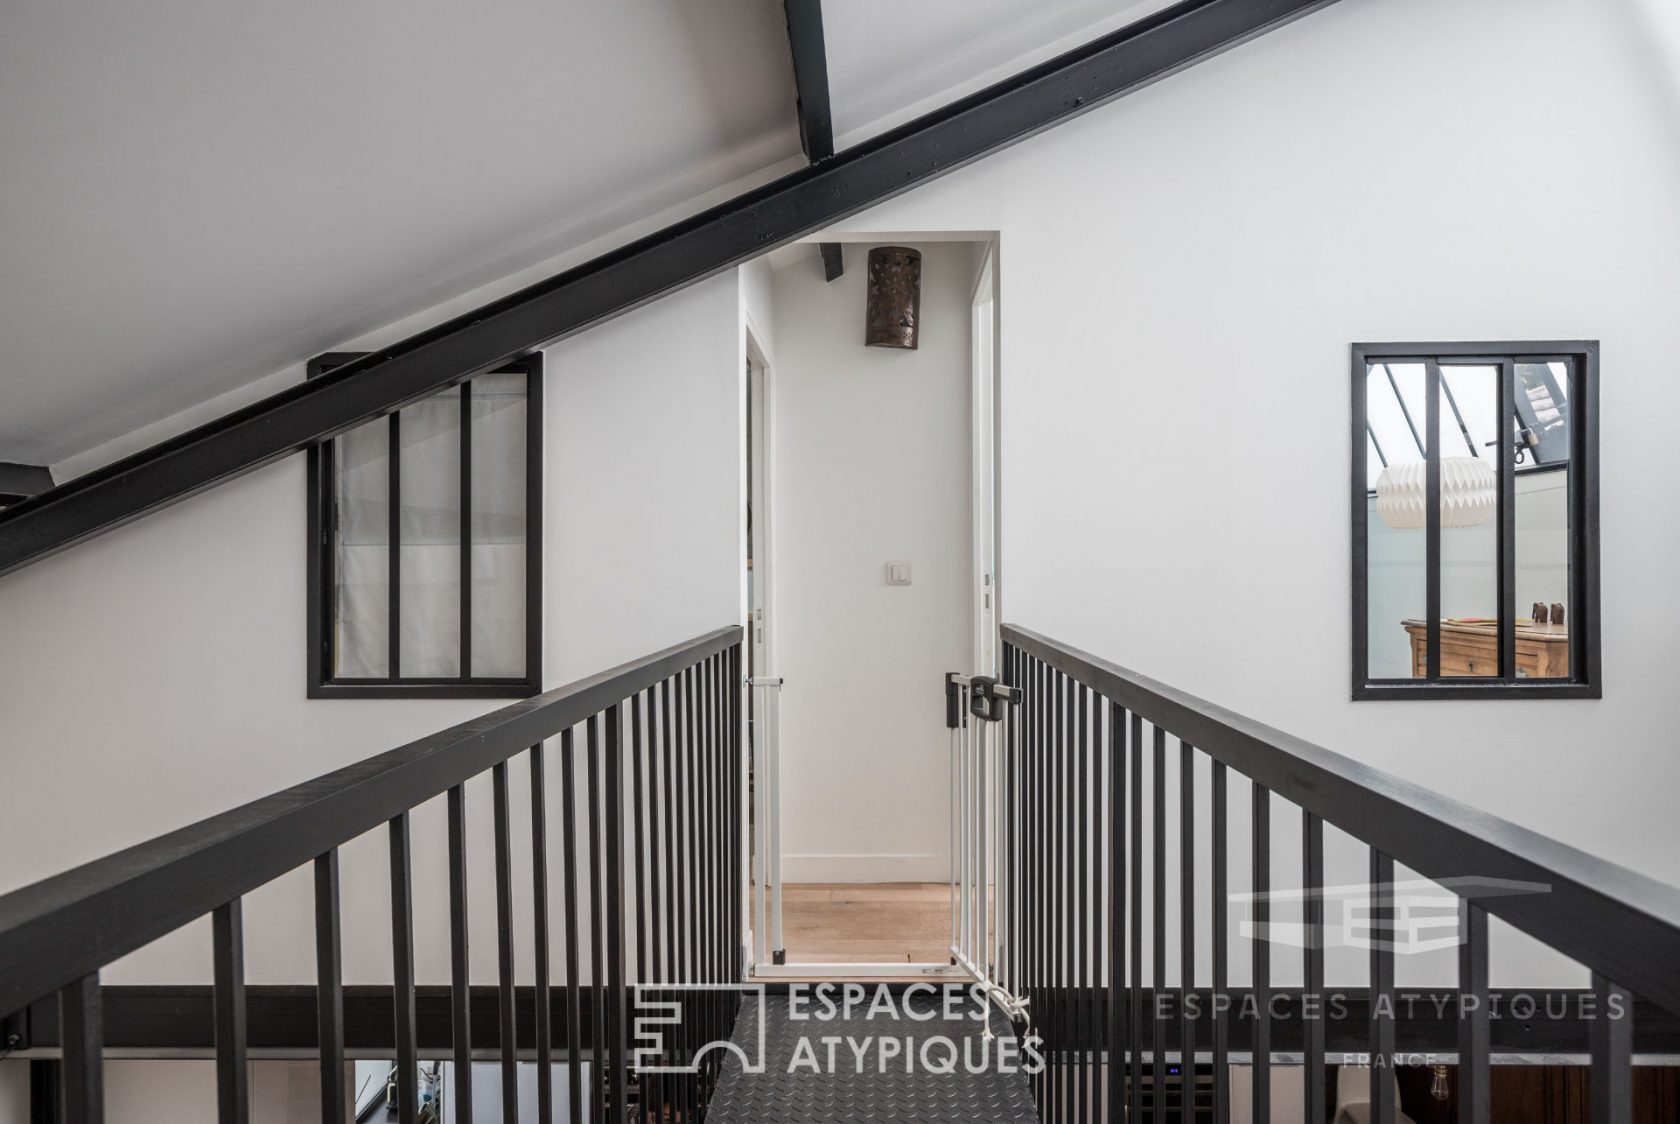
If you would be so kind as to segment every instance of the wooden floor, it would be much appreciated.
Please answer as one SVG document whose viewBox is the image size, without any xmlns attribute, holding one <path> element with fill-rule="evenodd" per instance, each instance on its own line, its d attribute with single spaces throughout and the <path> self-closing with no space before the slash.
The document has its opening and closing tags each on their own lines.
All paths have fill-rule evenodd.
<svg viewBox="0 0 1680 1124">
<path fill-rule="evenodd" d="M 828 962 L 909 963 L 945 963 L 949 960 L 951 892 L 947 883 L 788 883 L 783 886 L 783 935 L 788 964 Z"/>
</svg>

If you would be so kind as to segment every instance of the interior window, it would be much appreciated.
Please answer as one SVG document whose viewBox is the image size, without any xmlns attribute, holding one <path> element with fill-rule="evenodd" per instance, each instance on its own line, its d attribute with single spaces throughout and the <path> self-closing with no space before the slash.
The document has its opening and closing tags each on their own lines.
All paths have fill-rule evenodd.
<svg viewBox="0 0 1680 1124">
<path fill-rule="evenodd" d="M 310 450 L 312 546 L 310 691 L 317 696 L 527 696 L 539 690 L 540 474 L 541 355 L 532 355 L 371 421 Z M 311 378 L 360 356 L 337 352 L 311 362 Z"/>
<path fill-rule="evenodd" d="M 1597 502 L 1593 404 L 1596 400 L 1597 347 L 1590 343 L 1358 345 L 1354 347 L 1354 696 L 1364 698 L 1558 694 L 1597 697 Z"/>
</svg>

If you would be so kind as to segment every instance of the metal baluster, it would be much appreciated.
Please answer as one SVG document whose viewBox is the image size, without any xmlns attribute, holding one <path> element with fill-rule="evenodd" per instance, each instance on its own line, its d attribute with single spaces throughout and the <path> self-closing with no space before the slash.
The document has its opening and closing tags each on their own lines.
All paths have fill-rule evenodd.
<svg viewBox="0 0 1680 1124">
<path fill-rule="evenodd" d="M 742 684 L 744 649 L 739 641 L 732 648 L 731 672 L 729 679 L 731 715 L 730 752 L 734 765 L 734 786 L 732 798 L 737 822 L 734 832 L 736 853 L 735 872 L 736 888 L 735 899 L 741 900 L 746 884 L 747 864 L 745 820 L 746 814 L 746 751 L 744 723 L 745 690 Z M 735 915 L 736 933 L 734 948 L 739 950 L 736 956 L 738 974 L 740 959 L 746 955 L 746 917 L 738 910 Z M 739 1010 L 741 998 L 738 992 L 735 999 L 735 1009 Z"/>
<path fill-rule="evenodd" d="M 998 980 L 1011 994 L 1017 994 L 1014 960 L 1016 941 L 1014 927 L 1016 912 L 1014 901 L 1016 890 L 1014 832 L 1016 824 L 1015 796 L 1017 791 L 1014 759 L 1019 701 L 1019 694 L 1006 710 L 1001 730 L 998 784 L 1000 799 L 1000 842 L 999 861 L 1003 887 L 999 894 L 998 907 L 1000 927 Z M 1015 652 L 1007 643 L 1002 650 L 1001 674 L 1005 686 L 1014 687 L 1018 681 L 1014 664 Z"/>
<path fill-rule="evenodd" d="M 1229 993 L 1227 769 L 1224 762 L 1212 761 L 1210 815 L 1212 822 L 1211 886 L 1212 905 L 1212 981 L 1214 1001 L 1212 1068 L 1213 1088 L 1213 1124 L 1230 1124 L 1229 1055 Z"/>
<path fill-rule="evenodd" d="M 710 982 L 711 924 L 710 856 L 707 817 L 708 794 L 705 757 L 706 743 L 705 668 L 703 662 L 693 666 L 690 698 L 692 803 L 692 834 L 696 892 L 694 920 L 695 979 L 702 983 Z M 698 999 L 698 1017 L 693 1028 L 695 1048 L 702 1044 L 710 1033 L 715 996 L 703 992 Z M 704 1110 L 710 1091 L 710 1068 L 707 1064 L 697 1075 L 697 1115 Z"/>
<path fill-rule="evenodd" d="M 1322 1124 L 1326 1114 L 1325 1082 L 1324 967 L 1324 902 L 1323 822 L 1317 815 L 1303 811 L 1303 919 L 1305 927 L 1304 982 L 1302 1007 L 1305 1120 L 1312 1124 Z"/>
<path fill-rule="evenodd" d="M 538 742 L 529 749 L 531 812 L 534 944 L 533 950 L 535 1035 L 537 1072 L 538 1120 L 545 1122 L 553 1120 L 552 995 L 550 985 L 550 963 L 546 821 L 546 791 L 544 745 Z"/>
<path fill-rule="evenodd" d="M 323 1124 L 344 1124 L 347 1106 L 345 1076 L 341 934 L 338 855 L 335 849 L 317 857 L 314 863 L 317 975 L 317 1012 L 321 1099 Z"/>
<path fill-rule="evenodd" d="M 1107 1000 L 1110 993 L 1105 984 L 1109 963 L 1105 939 L 1110 932 L 1106 893 L 1108 885 L 1104 863 L 1107 852 L 1106 833 L 1112 823 L 1112 816 L 1103 813 L 1106 797 L 1104 765 L 1107 752 L 1104 733 L 1107 715 L 1106 700 L 1093 690 L 1091 694 L 1091 740 L 1088 747 L 1092 772 L 1087 814 L 1091 823 L 1091 872 L 1089 885 L 1091 946 L 1087 993 L 1091 1050 L 1088 1077 L 1092 1122 L 1104 1121 L 1105 1089 L 1099 1059 L 1112 1051 L 1114 1041 L 1108 1036 Z"/>
<path fill-rule="evenodd" d="M 599 734 L 601 717 L 598 713 L 589 719 L 586 726 L 586 802 L 589 860 L 589 893 L 590 975 L 589 996 L 591 1069 L 589 1078 L 591 1110 L 589 1120 L 595 1124 L 605 1119 L 605 1078 L 603 1069 L 606 1036 L 604 1027 L 605 1005 L 603 948 L 604 936 L 600 761 Z"/>
<path fill-rule="evenodd" d="M 1179 771 L 1180 797 L 1180 985 L 1178 998 L 1180 1006 L 1179 1038 L 1181 1085 L 1181 1120 L 1186 1124 L 1194 1120 L 1194 1099 L 1196 1064 L 1196 1043 L 1195 1022 L 1190 1007 L 1195 985 L 1195 849 L 1194 748 L 1181 739 Z"/>
<path fill-rule="evenodd" d="M 676 919 L 680 901 L 680 879 L 676 872 L 675 850 L 676 824 L 672 774 L 676 741 L 672 719 L 672 680 L 668 678 L 660 684 L 661 735 L 658 755 L 661 790 L 661 815 L 664 847 L 662 872 L 656 883 L 664 925 L 660 983 L 665 984 L 679 980 Z M 661 1074 L 660 1083 L 660 1112 L 669 1115 L 673 1112 L 673 1094 L 680 1095 L 680 1080 L 669 1081 Z M 670 1041 L 662 1040 L 661 1063 L 671 1062 Z"/>
<path fill-rule="evenodd" d="M 716 739 L 714 687 L 716 656 L 704 660 L 700 666 L 701 692 L 699 700 L 700 726 L 701 855 L 703 867 L 703 908 L 701 919 L 705 956 L 703 962 L 704 980 L 708 983 L 717 983 L 717 951 L 720 913 L 718 868 L 719 846 L 716 811 L 716 782 L 714 744 Z M 718 1034 L 721 1006 L 719 993 L 709 990 L 705 995 L 707 1015 L 706 1034 L 714 1039 Z M 706 1077 L 709 1089 L 714 1078 L 717 1055 L 713 1052 L 706 1059 Z"/>
<path fill-rule="evenodd" d="M 697 839 L 695 854 L 696 865 L 697 907 L 695 914 L 698 981 L 708 984 L 712 979 L 713 891 L 712 886 L 712 852 L 709 815 L 711 793 L 707 756 L 709 737 L 708 720 L 709 660 L 702 660 L 695 666 L 694 723 L 694 808 Z M 714 993 L 704 991 L 698 996 L 699 1016 L 695 1030 L 701 1042 L 715 1034 L 716 997 Z M 711 1060 L 704 1058 L 699 1075 L 701 1106 L 709 1099 Z"/>
<path fill-rule="evenodd" d="M 1370 1073 L 1372 1124 L 1395 1124 L 1396 1105 L 1392 1070 L 1395 1047 L 1395 1032 L 1392 1007 L 1393 995 L 1393 860 L 1373 847 L 1370 851 L 1370 881 L 1373 905 L 1370 921 L 1373 938 L 1370 953 L 1370 988 L 1371 994 L 1370 1051 L 1372 1058 Z"/>
<path fill-rule="evenodd" d="M 624 889 L 622 812 L 623 808 L 623 758 L 621 737 L 622 703 L 608 709 L 605 714 L 606 766 L 605 774 L 606 836 L 606 908 L 609 1001 L 607 1010 L 609 1034 L 605 1064 L 610 1067 L 611 1091 L 611 1120 L 623 1124 L 628 1118 L 626 1069 L 629 1061 L 624 983 Z"/>
<path fill-rule="evenodd" d="M 583 927 L 579 919 L 577 883 L 576 804 L 576 771 L 573 730 L 567 727 L 560 735 L 562 794 L 562 824 L 563 899 L 566 922 L 565 973 L 565 1006 L 568 1077 L 568 1124 L 583 1124 L 582 1030 L 581 1026 L 578 943 Z"/>
<path fill-rule="evenodd" d="M 465 800 L 463 786 L 457 785 L 449 789 L 446 797 L 448 828 L 451 961 L 451 1020 L 455 1117 L 459 1121 L 470 1121 L 472 1117 L 470 1020 L 469 918 L 466 859 Z"/>
<path fill-rule="evenodd" d="M 1159 725 L 1153 725 L 1152 880 L 1152 968 L 1153 982 L 1149 1037 L 1153 1062 L 1153 1118 L 1165 1121 L 1167 1109 L 1166 1095 L 1168 1071 L 1167 1054 L 1169 1027 L 1163 1026 L 1160 1014 L 1161 999 L 1168 992 L 1166 964 L 1167 942 L 1166 919 L 1167 862 L 1166 851 L 1166 730 Z"/>
<path fill-rule="evenodd" d="M 1033 660 L 1033 852 L 1033 1009 L 1033 1025 L 1038 1031 L 1038 1047 L 1043 1056 L 1043 1064 L 1038 1067 L 1037 1100 L 1041 1115 L 1050 1100 L 1050 1078 L 1055 1030 L 1049 1022 L 1054 1000 L 1050 994 L 1050 835 L 1050 770 L 1048 764 L 1050 717 L 1050 669 L 1040 660 Z"/>
<path fill-rule="evenodd" d="M 1143 1120 L 1144 1043 L 1143 1020 L 1145 1012 L 1142 959 L 1143 951 L 1143 740 L 1141 716 L 1134 712 L 1130 715 L 1131 815 L 1130 882 L 1131 901 L 1130 967 L 1131 995 L 1128 1006 L 1131 1026 L 1131 1065 L 1129 1096 L 1130 1119 L 1135 1122 Z"/>
<path fill-rule="evenodd" d="M 695 667 L 684 670 L 684 738 L 683 742 L 685 813 L 687 845 L 685 860 L 689 881 L 688 898 L 690 906 L 685 916 L 687 935 L 686 979 L 691 982 L 702 982 L 702 949 L 697 922 L 702 906 L 699 883 L 701 846 L 698 809 L 699 793 L 697 706 L 698 677 Z M 699 1021 L 705 1010 L 703 1002 L 696 1001 L 691 1004 L 691 1016 L 684 1019 L 685 1047 L 690 1058 L 701 1043 Z M 703 1107 L 705 1090 L 702 1074 L 694 1074 L 688 1082 L 689 1111 L 697 1118 Z"/>
<path fill-rule="evenodd" d="M 498 934 L 499 1032 L 498 1036 L 501 1062 L 501 1088 L 504 1120 L 515 1120 L 518 1115 L 514 965 L 514 934 L 512 916 L 511 846 L 507 765 L 505 761 L 492 766 L 493 824 Z"/>
<path fill-rule="evenodd" d="M 1467 898 L 1460 901 L 1459 989 L 1457 1090 L 1458 1124 L 1488 1124 L 1491 1109 L 1490 1066 L 1490 1028 L 1488 1004 L 1488 919 L 1485 910 Z"/>
<path fill-rule="evenodd" d="M 1628 1124 L 1632 1119 L 1632 1060 L 1633 998 L 1629 991 L 1596 971 L 1591 976 L 1592 990 L 1598 999 L 1596 1017 L 1592 1020 L 1589 1032 L 1592 1066 L 1590 1092 L 1593 1124 Z"/>
<path fill-rule="evenodd" d="M 1110 762 L 1107 803 L 1109 814 L 1103 818 L 1109 825 L 1109 983 L 1107 995 L 1109 1030 L 1107 1113 L 1108 1124 L 1125 1124 L 1126 1067 L 1131 1047 L 1126 1030 L 1124 997 L 1126 993 L 1126 915 L 1125 844 L 1127 821 L 1125 733 L 1126 713 L 1118 703 L 1109 702 L 1108 743 Z"/>
<path fill-rule="evenodd" d="M 1269 1124 L 1271 1103 L 1270 1092 L 1272 1027 L 1271 1022 L 1270 948 L 1266 934 L 1270 910 L 1268 898 L 1270 883 L 1270 792 L 1255 781 L 1252 786 L 1252 877 L 1254 934 L 1252 939 L 1254 1019 L 1252 1061 L 1253 1117 L 1255 1124 Z"/>
<path fill-rule="evenodd" d="M 1051 990 L 1054 997 L 1056 1030 L 1055 1060 L 1049 1102 L 1051 1120 L 1062 1121 L 1067 1115 L 1065 1088 L 1071 1043 L 1069 1031 L 1066 972 L 1070 962 L 1067 951 L 1069 937 L 1067 912 L 1068 892 L 1068 866 L 1072 849 L 1071 824 L 1064 838 L 1059 830 L 1068 820 L 1065 803 L 1069 784 L 1066 759 L 1069 731 L 1066 677 L 1059 671 L 1054 671 L 1051 706 L 1052 712 L 1053 825 L 1051 845 L 1054 854 L 1052 911 L 1053 929 Z"/>
<path fill-rule="evenodd" d="M 1040 837 L 1042 790 L 1039 774 L 1041 687 L 1041 663 L 1034 657 L 1023 657 L 1023 676 L 1026 689 L 1024 724 L 1024 837 L 1023 855 L 1026 865 L 1026 903 L 1023 915 L 1023 984 L 1037 1047 L 1042 1053 L 1044 1028 L 1041 993 L 1040 934 L 1043 912 L 1041 896 L 1044 855 Z M 1043 1065 L 1039 1065 L 1029 1081 L 1036 1106 L 1042 1110 Z"/>
<path fill-rule="evenodd" d="M 724 667 L 724 655 L 720 653 L 711 658 L 708 696 L 709 710 L 708 732 L 710 743 L 708 758 L 711 777 L 710 815 L 713 831 L 708 849 L 713 857 L 713 896 L 714 906 L 712 983 L 724 983 L 728 911 L 727 884 L 728 839 L 724 820 L 723 723 L 723 707 L 720 692 Z M 717 1019 L 714 1035 L 727 1038 L 726 1024 L 727 1006 L 723 991 L 715 992 Z M 721 1054 L 711 1054 L 715 1074 L 721 1070 Z"/>
<path fill-rule="evenodd" d="M 243 966 L 242 900 L 235 899 L 213 910 L 212 930 L 214 977 L 214 1021 L 216 1057 L 218 1120 L 223 1124 L 244 1124 L 249 1119 L 246 996 Z"/>
<path fill-rule="evenodd" d="M 98 1124 L 104 1119 L 103 1080 L 103 1027 L 101 990 L 98 973 L 94 973 L 64 986 L 59 992 L 62 1053 L 62 1100 L 65 1120 L 77 1124 Z"/>
<path fill-rule="evenodd" d="M 974 902 L 976 918 L 974 946 L 969 953 L 983 972 L 990 972 L 987 955 L 991 914 L 988 895 L 991 872 L 988 862 L 987 846 L 989 831 L 987 815 L 988 801 L 987 769 L 989 748 L 990 724 L 981 718 L 972 722 L 973 742 L 971 749 L 974 782 L 973 795 L 974 810 L 973 827 L 975 862 Z"/>
<path fill-rule="evenodd" d="M 1088 902 L 1091 889 L 1087 800 L 1089 795 L 1087 759 L 1088 741 L 1088 713 L 1084 686 L 1070 679 L 1075 709 L 1072 749 L 1076 780 L 1069 790 L 1077 845 L 1074 852 L 1072 894 L 1074 904 L 1073 955 L 1070 983 L 1078 1029 L 1079 1046 L 1078 1061 L 1070 1072 L 1074 1085 L 1074 1119 L 1081 1124 L 1090 1120 L 1088 1080 L 1092 1045 L 1089 1013 L 1087 966 L 1091 950 L 1087 933 L 1090 916 Z"/>
<path fill-rule="evenodd" d="M 411 856 L 408 813 L 404 812 L 389 820 L 389 838 L 392 918 L 394 1035 L 399 1118 L 402 1124 L 416 1124 L 419 1112 L 418 1091 L 418 1061 L 415 1009 Z"/>
<path fill-rule="evenodd" d="M 647 763 L 643 764 L 640 742 L 635 753 L 635 812 L 637 852 L 637 907 L 637 983 L 645 990 L 662 980 L 664 957 L 659 948 L 659 754 L 655 729 L 660 708 L 653 687 L 647 688 Z M 659 1119 L 662 1103 L 659 1096 L 659 1074 L 638 1075 L 637 1083 L 644 1116 L 653 1121 Z M 642 734 L 638 712 L 643 705 L 639 695 L 632 700 L 632 728 L 638 740 Z M 642 854 L 643 802 L 647 808 L 647 856 Z M 648 769 L 644 782 L 642 768 Z"/>
<path fill-rule="evenodd" d="M 634 854 L 634 890 L 629 899 L 634 902 L 636 922 L 636 961 L 631 986 L 640 988 L 652 981 L 649 942 L 649 914 L 651 906 L 651 875 L 646 864 L 649 860 L 647 833 L 653 817 L 643 812 L 650 799 L 649 775 L 644 764 L 642 697 L 639 692 L 630 699 L 632 782 L 631 804 L 633 816 Z M 638 1076 L 639 1103 L 646 1107 L 649 1103 L 651 1076 Z M 651 752 L 651 691 L 647 742 Z"/>
</svg>

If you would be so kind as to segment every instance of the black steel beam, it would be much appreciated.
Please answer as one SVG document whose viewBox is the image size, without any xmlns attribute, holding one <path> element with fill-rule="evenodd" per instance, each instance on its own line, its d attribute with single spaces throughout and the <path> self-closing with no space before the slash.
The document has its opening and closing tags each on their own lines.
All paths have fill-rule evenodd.
<svg viewBox="0 0 1680 1124">
<path fill-rule="evenodd" d="M 793 69 L 798 119 L 802 148 L 808 160 L 815 164 L 834 156 L 835 148 L 821 5 L 821 0 L 783 0 Z"/>
<path fill-rule="evenodd" d="M 8 462 L 0 462 L 0 505 L 16 502 L 51 489 L 54 484 L 50 471 L 46 467 Z"/>
<path fill-rule="evenodd" d="M 473 376 L 809 234 L 1283 24 L 1335 0 L 1185 0 L 1162 11 L 847 150 L 506 297 L 72 481 L 0 511 L 0 575 L 131 521 Z"/>
</svg>

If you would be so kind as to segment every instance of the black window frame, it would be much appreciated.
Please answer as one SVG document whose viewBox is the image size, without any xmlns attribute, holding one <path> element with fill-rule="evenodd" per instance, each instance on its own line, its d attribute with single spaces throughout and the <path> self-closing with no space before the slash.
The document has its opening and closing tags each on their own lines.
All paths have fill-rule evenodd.
<svg viewBox="0 0 1680 1124">
<path fill-rule="evenodd" d="M 1365 700 L 1502 698 L 1597 699 L 1602 697 L 1600 622 L 1598 443 L 1599 342 L 1595 340 L 1418 343 L 1356 343 L 1351 346 L 1352 699 Z M 1439 359 L 1501 367 L 1500 433 L 1504 432 L 1514 411 L 1515 364 L 1565 361 L 1571 364 L 1568 503 L 1570 534 L 1569 678 L 1521 679 L 1515 675 L 1515 463 L 1510 443 L 1505 443 L 1499 468 L 1498 645 L 1502 674 L 1495 677 L 1439 677 L 1440 532 L 1438 510 L 1439 469 L 1431 468 L 1426 506 L 1426 591 L 1430 679 L 1373 679 L 1369 678 L 1368 559 L 1368 499 L 1373 482 L 1367 479 L 1367 382 L 1369 365 L 1387 362 L 1423 363 L 1433 372 Z M 1425 379 L 1429 415 L 1422 428 L 1429 437 L 1428 461 L 1438 466 L 1435 434 L 1441 403 L 1438 378 Z"/>
<path fill-rule="evenodd" d="M 449 678 L 401 678 L 397 659 L 400 620 L 397 600 L 400 583 L 396 553 L 401 543 L 396 526 L 399 511 L 401 457 L 396 455 L 400 410 L 386 415 L 392 430 L 390 469 L 392 575 L 391 587 L 390 668 L 399 674 L 380 678 L 337 678 L 332 675 L 333 660 L 328 649 L 336 632 L 332 525 L 329 520 L 334 508 L 332 440 L 312 445 L 307 450 L 308 523 L 307 688 L 309 698 L 460 699 L 529 698 L 542 692 L 543 409 L 542 404 L 543 354 L 535 351 L 487 372 L 526 374 L 526 510 L 525 676 L 517 678 L 471 677 L 471 441 L 469 379 L 460 380 L 462 409 L 461 481 L 462 567 L 461 676 Z M 306 378 L 315 379 L 368 353 L 331 351 L 309 360 Z"/>
</svg>

